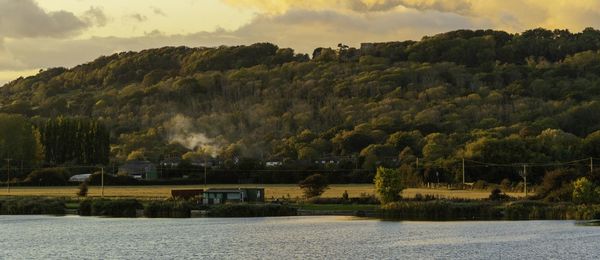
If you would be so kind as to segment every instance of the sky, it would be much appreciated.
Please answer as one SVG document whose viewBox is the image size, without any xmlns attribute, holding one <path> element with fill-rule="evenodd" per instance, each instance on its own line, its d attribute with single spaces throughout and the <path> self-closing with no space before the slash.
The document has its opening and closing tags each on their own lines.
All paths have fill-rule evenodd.
<svg viewBox="0 0 600 260">
<path fill-rule="evenodd" d="M 373 42 L 407 40 L 417 40 L 424 36 L 459 29 L 495 29 L 518 32 L 533 28 L 566 29 L 576 32 L 588 27 L 600 28 L 600 0 L 349 0 L 98 0 L 0 0 L 0 85 L 21 76 L 27 76 L 50 67 L 70 67 L 90 61 L 100 56 L 122 51 L 134 51 L 165 46 L 186 46 L 190 47 L 251 44 L 257 42 L 271 42 L 283 47 L 295 48 L 296 52 L 309 53 L 316 47 L 335 47 L 339 42 L 351 46 L 359 46 L 361 42 Z"/>
</svg>

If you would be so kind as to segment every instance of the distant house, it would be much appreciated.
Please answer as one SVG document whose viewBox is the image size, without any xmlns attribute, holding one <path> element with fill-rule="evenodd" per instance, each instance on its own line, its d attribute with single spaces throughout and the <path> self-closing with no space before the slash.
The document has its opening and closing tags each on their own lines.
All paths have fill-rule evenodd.
<svg viewBox="0 0 600 260">
<path fill-rule="evenodd" d="M 266 163 L 265 161 L 265 166 L 268 167 L 278 167 L 283 165 L 283 162 L 281 161 L 267 161 Z"/>
<path fill-rule="evenodd" d="M 74 175 L 69 178 L 69 182 L 84 182 L 89 180 L 92 174 L 77 174 L 79 175 Z"/>
<path fill-rule="evenodd" d="M 167 158 L 160 162 L 162 163 L 159 163 L 163 166 L 168 167 L 176 167 L 180 164 L 181 160 L 180 158 L 174 157 L 169 157 L 171 158 Z"/>
<path fill-rule="evenodd" d="M 264 202 L 265 198 L 264 188 L 242 188 L 238 189 L 220 188 L 212 188 L 214 189 L 209 189 L 203 192 L 202 199 L 202 203 L 206 205 L 213 204 L 235 203 L 246 202 Z"/>
<path fill-rule="evenodd" d="M 124 164 L 119 167 L 118 174 L 126 174 L 136 179 L 154 179 L 158 178 L 156 167 L 154 164 L 148 161 L 138 160 L 134 160 L 132 161 L 128 161 Z"/>
</svg>

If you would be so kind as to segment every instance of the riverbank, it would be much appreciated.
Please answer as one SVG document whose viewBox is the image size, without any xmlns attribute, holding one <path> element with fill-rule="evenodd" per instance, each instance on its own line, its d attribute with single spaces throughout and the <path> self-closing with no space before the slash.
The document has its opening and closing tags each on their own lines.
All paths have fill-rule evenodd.
<svg viewBox="0 0 600 260">
<path fill-rule="evenodd" d="M 384 219 L 401 220 L 436 221 L 469 220 L 589 220 L 600 219 L 600 205 L 577 205 L 569 203 L 547 203 L 536 201 L 513 201 L 509 202 L 436 200 L 426 201 L 404 201 L 387 204 L 382 206 L 373 204 L 323 204 L 301 203 L 279 204 L 275 203 L 239 204 L 229 204 L 204 206 L 191 201 L 179 200 L 146 200 L 124 199 L 93 199 L 73 200 L 62 198 L 25 197 L 5 197 L 0 199 L 0 215 L 56 215 L 75 214 L 84 216 L 171 218 L 210 217 L 248 217 L 328 215 L 373 217 Z"/>
</svg>

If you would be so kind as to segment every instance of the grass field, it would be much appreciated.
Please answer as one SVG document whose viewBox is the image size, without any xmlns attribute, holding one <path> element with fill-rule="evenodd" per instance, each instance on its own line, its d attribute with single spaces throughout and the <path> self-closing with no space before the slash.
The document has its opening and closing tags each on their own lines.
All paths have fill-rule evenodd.
<svg viewBox="0 0 600 260">
<path fill-rule="evenodd" d="M 186 185 L 182 186 L 107 186 L 104 190 L 104 196 L 109 197 L 126 197 L 149 198 L 167 198 L 171 196 L 170 193 L 171 189 L 201 189 L 206 187 L 203 185 Z M 73 186 L 68 187 L 13 187 L 9 194 L 6 189 L 0 189 L 0 196 L 39 196 L 62 197 L 74 197 L 79 188 Z M 479 199 L 487 198 L 491 192 L 480 190 L 455 190 L 439 189 L 411 188 L 403 191 L 403 196 L 409 198 L 413 197 L 417 194 L 438 196 L 442 198 Z M 213 188 L 217 187 L 222 188 L 253 188 L 260 187 L 265 188 L 266 199 L 286 197 L 294 198 L 298 197 L 302 197 L 302 192 L 297 185 L 291 184 L 266 184 L 264 185 L 208 185 L 207 188 Z M 358 197 L 362 194 L 370 195 L 374 194 L 374 188 L 372 184 L 351 184 L 343 185 L 337 184 L 331 186 L 321 197 L 341 197 L 344 191 L 347 191 L 350 197 Z M 101 195 L 101 187 L 90 187 L 87 195 L 96 197 Z M 508 193 L 508 195 L 515 197 L 522 197 L 524 193 Z"/>
</svg>

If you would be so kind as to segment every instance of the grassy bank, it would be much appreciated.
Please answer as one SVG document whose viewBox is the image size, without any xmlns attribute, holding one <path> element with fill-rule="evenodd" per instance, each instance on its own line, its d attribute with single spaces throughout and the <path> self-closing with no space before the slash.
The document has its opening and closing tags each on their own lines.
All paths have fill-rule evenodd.
<svg viewBox="0 0 600 260">
<path fill-rule="evenodd" d="M 171 189 L 194 189 L 213 188 L 217 187 L 222 188 L 248 188 L 265 187 L 266 199 L 289 198 L 295 199 L 303 197 L 302 190 L 295 184 L 240 184 L 238 185 L 227 184 L 223 185 L 176 185 L 154 186 L 106 186 L 104 190 L 105 197 L 122 198 L 135 198 L 139 199 L 150 198 L 167 198 L 171 197 Z M 403 191 L 403 197 L 408 198 L 414 198 L 417 194 L 434 196 L 438 198 L 447 199 L 484 199 L 488 197 L 490 192 L 486 190 L 458 190 L 438 189 L 416 188 L 408 188 Z M 73 186 L 66 187 L 14 187 L 8 195 L 5 190 L 0 190 L 0 196 L 6 195 L 17 196 L 72 197 L 74 197 L 79 188 Z M 328 198 L 341 198 L 342 194 L 347 191 L 350 197 L 359 197 L 362 195 L 374 195 L 374 186 L 371 184 L 334 184 L 329 187 L 321 197 Z M 101 188 L 96 186 L 90 186 L 88 194 L 89 197 L 100 197 L 101 193 Z M 524 193 L 506 193 L 512 197 L 523 197 Z"/>
<path fill-rule="evenodd" d="M 386 219 L 409 220 L 438 221 L 461 220 L 585 220 L 600 219 L 600 205 L 576 205 L 568 203 L 546 203 L 535 201 L 520 201 L 503 203 L 483 201 L 475 201 L 455 202 L 443 200 L 421 202 L 417 201 L 395 202 L 384 205 L 378 210 L 378 215 Z"/>
<path fill-rule="evenodd" d="M 64 200 L 56 198 L 25 197 L 7 197 L 5 198 L 0 198 L 0 215 L 65 215 L 65 204 Z"/>
<path fill-rule="evenodd" d="M 227 204 L 223 205 L 219 205 L 211 206 L 208 210 L 208 217 L 262 217 L 285 216 L 297 216 L 297 209 L 293 207 L 287 205 L 273 204 Z"/>
</svg>

